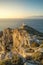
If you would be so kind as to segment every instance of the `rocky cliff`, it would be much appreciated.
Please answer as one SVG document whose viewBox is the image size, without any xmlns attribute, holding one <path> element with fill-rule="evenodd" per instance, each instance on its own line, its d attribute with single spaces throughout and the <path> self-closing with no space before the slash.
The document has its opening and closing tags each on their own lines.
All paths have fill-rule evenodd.
<svg viewBox="0 0 43 65">
<path fill-rule="evenodd" d="M 27 62 L 29 63 L 29 62 L 31 63 L 32 62 L 33 64 L 36 63 L 36 65 L 37 65 L 41 63 L 43 64 L 43 35 L 39 32 L 38 31 L 26 25 L 22 25 L 22 26 L 20 26 L 19 28 L 11 29 L 11 28 L 4 29 L 4 30 L 0 32 L 0 62 L 1 60 L 6 60 L 7 59 L 8 60 L 8 59 L 12 59 L 14 57 L 14 55 L 16 55 L 17 54 L 19 56 L 26 59 L 25 59 L 28 60 L 26 61 Z M 42 39 L 40 39 L 40 34 L 42 35 Z M 34 61 L 35 60 L 35 62 Z M 32 61 L 30 62 L 30 61 Z M 14 59 L 15 60 L 15 59 Z M 29 61 L 29 62 L 28 61 Z M 37 62 L 36 62 L 37 61 Z M 40 61 L 40 62 L 39 62 Z"/>
<path fill-rule="evenodd" d="M 42 42 L 37 38 L 39 36 L 39 32 L 32 28 L 26 25 L 22 25 L 22 26 L 20 26 L 19 28 L 15 28 L 15 29 L 8 28 L 4 30 L 2 32 L 0 32 L 0 54 L 5 53 L 12 51 L 12 52 L 15 52 L 15 51 L 23 56 L 24 56 L 24 57 L 28 55 L 32 55 L 33 53 L 34 52 L 37 51 L 37 49 L 39 49 L 40 43 Z M 39 51 L 39 50 L 38 51 Z"/>
</svg>

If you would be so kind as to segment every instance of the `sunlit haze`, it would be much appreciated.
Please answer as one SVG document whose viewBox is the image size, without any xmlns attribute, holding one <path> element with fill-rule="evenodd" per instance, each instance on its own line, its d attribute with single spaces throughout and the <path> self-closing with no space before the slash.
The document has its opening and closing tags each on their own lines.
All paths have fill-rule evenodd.
<svg viewBox="0 0 43 65">
<path fill-rule="evenodd" d="M 43 0 L 0 0 L 0 18 L 28 18 L 34 16 L 43 16 Z"/>
</svg>

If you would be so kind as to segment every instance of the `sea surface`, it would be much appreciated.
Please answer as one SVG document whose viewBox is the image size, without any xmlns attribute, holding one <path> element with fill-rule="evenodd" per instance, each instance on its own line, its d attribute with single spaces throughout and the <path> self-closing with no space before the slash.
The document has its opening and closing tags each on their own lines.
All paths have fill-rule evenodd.
<svg viewBox="0 0 43 65">
<path fill-rule="evenodd" d="M 32 27 L 37 30 L 41 32 L 43 32 L 43 19 L 0 19 L 0 31 L 9 27 L 12 28 L 18 27 L 22 25 L 23 24 L 25 24 L 31 27 Z"/>
</svg>

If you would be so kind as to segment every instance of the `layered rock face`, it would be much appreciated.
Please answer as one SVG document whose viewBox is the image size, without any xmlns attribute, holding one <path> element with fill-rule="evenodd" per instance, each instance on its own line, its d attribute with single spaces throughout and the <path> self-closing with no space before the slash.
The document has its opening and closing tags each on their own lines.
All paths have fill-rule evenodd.
<svg viewBox="0 0 43 65">
<path fill-rule="evenodd" d="M 13 43 L 15 47 L 22 47 L 24 45 L 30 45 L 30 36 L 26 31 L 21 29 L 20 31 L 20 29 L 16 29 L 15 31 L 14 29 L 13 36 Z"/>
<path fill-rule="evenodd" d="M 17 52 L 22 55 L 25 56 L 25 50 L 26 46 L 28 49 L 30 46 L 30 36 L 27 32 L 26 30 L 20 29 L 15 29 L 13 33 L 13 47 L 16 48 L 16 52 Z"/>
<path fill-rule="evenodd" d="M 8 29 L 7 29 L 3 31 L 3 42 L 5 46 L 5 48 L 10 50 L 12 48 L 13 44 L 13 42 L 12 31 L 9 27 Z"/>
<path fill-rule="evenodd" d="M 7 51 L 8 48 L 9 52 L 12 46 L 13 46 L 13 42 L 12 31 L 9 27 L 7 30 L 6 28 L 3 32 L 3 34 L 0 38 L 0 44 L 2 48 L 3 46 L 4 51 Z"/>
</svg>

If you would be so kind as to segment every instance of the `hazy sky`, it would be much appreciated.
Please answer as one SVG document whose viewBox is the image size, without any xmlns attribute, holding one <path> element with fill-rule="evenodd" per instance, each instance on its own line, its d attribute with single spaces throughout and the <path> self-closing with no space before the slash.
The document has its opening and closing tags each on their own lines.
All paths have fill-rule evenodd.
<svg viewBox="0 0 43 65">
<path fill-rule="evenodd" d="M 26 18 L 32 16 L 43 16 L 43 0 L 0 0 L 0 18 Z"/>
</svg>

